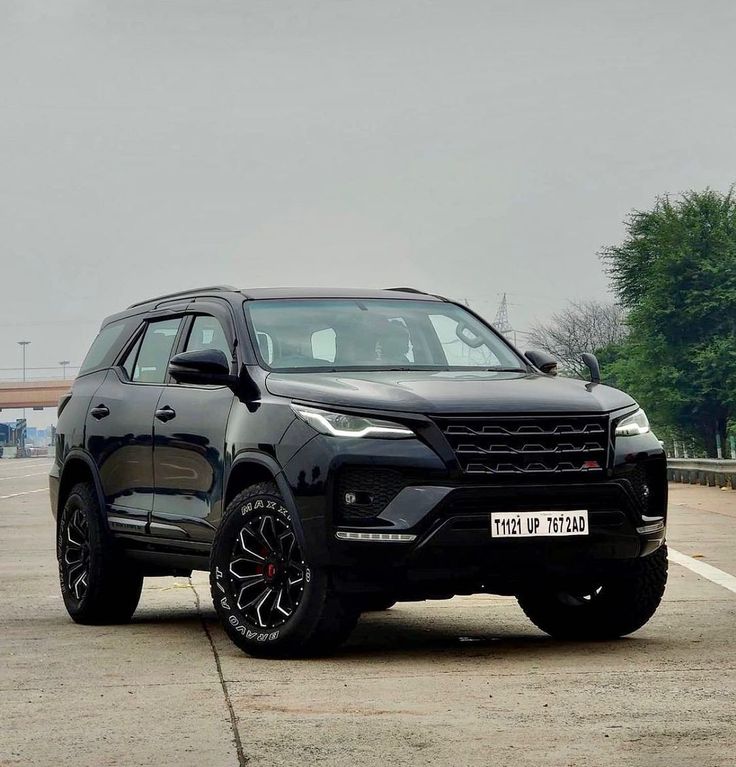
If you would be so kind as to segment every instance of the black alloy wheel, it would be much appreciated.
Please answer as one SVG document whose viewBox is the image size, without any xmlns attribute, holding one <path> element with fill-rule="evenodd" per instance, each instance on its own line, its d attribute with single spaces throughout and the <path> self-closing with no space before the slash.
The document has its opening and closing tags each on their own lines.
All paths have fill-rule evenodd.
<svg viewBox="0 0 736 767">
<path fill-rule="evenodd" d="M 81 508 L 75 508 L 70 515 L 62 535 L 60 563 L 62 577 L 70 594 L 77 600 L 81 602 L 87 593 L 89 585 L 90 551 L 89 528 L 85 514 Z"/>
<path fill-rule="evenodd" d="M 266 511 L 247 523 L 243 524 L 232 548 L 229 570 L 229 581 L 238 608 L 246 619 L 261 628 L 271 629 L 281 626 L 291 617 L 301 601 L 305 583 L 305 564 L 293 530 L 287 521 L 280 515 L 272 511 Z"/>
</svg>

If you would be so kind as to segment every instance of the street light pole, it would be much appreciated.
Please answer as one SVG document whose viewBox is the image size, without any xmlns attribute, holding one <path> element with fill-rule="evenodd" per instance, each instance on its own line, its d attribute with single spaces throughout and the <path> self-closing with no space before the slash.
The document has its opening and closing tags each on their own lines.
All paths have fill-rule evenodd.
<svg viewBox="0 0 736 767">
<path fill-rule="evenodd" d="M 63 360 L 58 363 L 62 366 L 62 376 L 64 380 L 66 377 L 66 366 L 70 364 L 70 361 L 66 360 Z"/>
<path fill-rule="evenodd" d="M 24 383 L 26 380 L 26 348 L 31 342 L 26 340 L 18 341 L 18 343 L 22 349 L 22 379 Z M 27 418 L 26 417 L 26 412 L 24 407 L 23 410 L 23 419 Z"/>
<path fill-rule="evenodd" d="M 22 379 L 25 383 L 26 379 L 26 348 L 31 342 L 26 340 L 18 341 L 18 343 L 22 348 Z"/>
</svg>

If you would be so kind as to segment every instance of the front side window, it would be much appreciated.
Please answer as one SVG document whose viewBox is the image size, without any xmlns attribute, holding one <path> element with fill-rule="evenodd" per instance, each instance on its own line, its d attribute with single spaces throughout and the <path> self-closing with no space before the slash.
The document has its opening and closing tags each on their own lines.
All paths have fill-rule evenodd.
<svg viewBox="0 0 736 767">
<path fill-rule="evenodd" d="M 151 322 L 147 325 L 134 362 L 129 366 L 129 360 L 126 360 L 124 367 L 132 372 L 129 376 L 133 382 L 142 383 L 163 383 L 166 378 L 168 363 L 181 321 L 179 317 Z"/>
<path fill-rule="evenodd" d="M 257 342 L 256 346 L 263 364 L 274 370 L 385 370 L 526 369 L 525 364 L 502 338 L 460 306 L 444 302 L 400 299 L 279 299 L 248 301 L 245 305 Z"/>
<path fill-rule="evenodd" d="M 218 349 L 222 351 L 228 360 L 233 356 L 223 327 L 217 319 L 208 315 L 199 315 L 194 318 L 185 349 L 185 351 L 195 351 L 211 349 Z"/>
</svg>

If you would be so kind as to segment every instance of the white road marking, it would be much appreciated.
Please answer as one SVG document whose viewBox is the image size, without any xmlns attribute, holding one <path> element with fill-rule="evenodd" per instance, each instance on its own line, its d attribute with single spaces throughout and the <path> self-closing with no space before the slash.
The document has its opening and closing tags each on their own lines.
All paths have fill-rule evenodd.
<svg viewBox="0 0 736 767">
<path fill-rule="evenodd" d="M 13 479 L 24 478 L 33 476 L 48 475 L 49 471 L 45 471 L 41 472 L 35 472 L 26 474 L 16 475 L 0 475 L 0 481 L 4 480 Z"/>
<path fill-rule="evenodd" d="M 16 497 L 35 493 L 44 492 L 48 492 L 48 488 L 37 489 L 33 490 L 20 492 L 7 495 L 0 496 L 0 500 L 8 499 Z"/>
<path fill-rule="evenodd" d="M 736 594 L 736 577 L 702 561 L 693 558 L 671 548 L 668 551 L 669 560 L 689 569 L 695 573 L 729 590 Z"/>
</svg>

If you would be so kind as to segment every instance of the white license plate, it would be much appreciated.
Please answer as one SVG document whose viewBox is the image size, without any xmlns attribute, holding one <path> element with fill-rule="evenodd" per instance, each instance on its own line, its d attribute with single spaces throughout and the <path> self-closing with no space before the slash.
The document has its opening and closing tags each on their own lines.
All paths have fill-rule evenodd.
<svg viewBox="0 0 736 767">
<path fill-rule="evenodd" d="M 588 510 L 567 510 L 561 511 L 495 512 L 491 513 L 491 536 L 496 538 L 575 536 L 584 536 L 589 534 L 588 515 Z"/>
</svg>

